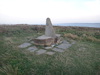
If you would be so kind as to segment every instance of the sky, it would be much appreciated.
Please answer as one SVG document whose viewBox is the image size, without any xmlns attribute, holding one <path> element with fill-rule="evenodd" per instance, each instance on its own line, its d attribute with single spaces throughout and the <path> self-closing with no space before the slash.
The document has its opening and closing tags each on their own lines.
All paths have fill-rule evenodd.
<svg viewBox="0 0 100 75">
<path fill-rule="evenodd" d="M 46 18 L 49 17 L 53 23 L 100 23 L 100 0 L 0 0 L 0 24 L 45 24 Z"/>
</svg>

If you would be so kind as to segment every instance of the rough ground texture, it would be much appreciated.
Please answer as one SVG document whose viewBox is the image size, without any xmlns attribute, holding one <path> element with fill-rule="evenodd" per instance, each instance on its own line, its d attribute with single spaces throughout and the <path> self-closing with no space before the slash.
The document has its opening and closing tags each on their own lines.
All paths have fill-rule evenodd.
<svg viewBox="0 0 100 75">
<path fill-rule="evenodd" d="M 74 27 L 59 27 L 55 26 L 54 29 L 56 29 L 56 33 L 61 35 L 68 43 L 72 44 L 71 41 L 71 40 L 75 40 L 75 44 L 72 45 L 63 52 L 58 52 L 51 50 L 52 48 L 47 49 L 44 48 L 40 46 L 35 46 L 38 49 L 34 51 L 35 48 L 29 48 L 34 46 L 34 42 L 29 39 L 35 38 L 44 34 L 44 32 L 45 26 L 41 25 L 42 26 L 36 25 L 17 25 L 1 26 L 0 24 L 0 75 L 100 75 L 100 40 L 100 28 L 92 28 Z M 26 42 L 31 44 L 30 46 L 23 48 L 19 48 L 18 46 Z M 38 55 L 35 53 L 41 49 L 47 50 L 46 51 L 46 52 L 42 54 Z M 54 48 L 58 48 L 58 44 L 56 47 L 52 47 Z M 54 52 L 54 54 L 51 53 Z M 32 50 L 33 52 L 30 51 Z M 60 47 L 59 49 L 61 49 Z"/>
</svg>

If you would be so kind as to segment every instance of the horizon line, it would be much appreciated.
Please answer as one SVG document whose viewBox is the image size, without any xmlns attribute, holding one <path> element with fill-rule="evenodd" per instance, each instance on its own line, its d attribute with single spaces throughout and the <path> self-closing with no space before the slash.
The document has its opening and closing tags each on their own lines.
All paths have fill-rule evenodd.
<svg viewBox="0 0 100 75">
<path fill-rule="evenodd" d="M 11 24 L 11 25 L 18 24 L 32 24 L 32 23 L 7 23 L 9 24 L 8 25 Z M 90 22 L 74 22 L 77 23 L 92 23 Z M 64 23 L 51 23 L 54 24 L 66 24 Z M 34 23 L 33 24 L 36 25 L 40 25 L 40 23 Z M 95 23 L 100 23 L 98 22 L 92 22 Z M 4 22 L 3 24 L 7 25 Z M 41 24 L 45 24 L 43 23 L 41 23 Z M 72 22 L 67 22 L 70 23 Z M 2 25 L 1 23 L 0 25 Z"/>
</svg>

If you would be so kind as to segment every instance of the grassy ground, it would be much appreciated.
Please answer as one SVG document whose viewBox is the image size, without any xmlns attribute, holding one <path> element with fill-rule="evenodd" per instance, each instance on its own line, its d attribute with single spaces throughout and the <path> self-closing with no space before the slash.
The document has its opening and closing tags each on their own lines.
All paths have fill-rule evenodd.
<svg viewBox="0 0 100 75">
<path fill-rule="evenodd" d="M 34 55 L 34 54 L 29 52 L 24 49 L 22 49 L 18 48 L 18 44 L 19 45 L 27 41 L 27 42 L 31 39 L 43 34 L 44 32 L 44 26 L 34 26 L 20 25 L 22 26 L 16 25 L 18 26 L 0 26 L 0 75 L 100 75 L 100 28 L 91 28 L 73 27 L 55 27 L 56 31 L 56 33 L 60 33 L 64 39 L 68 40 L 68 41 L 72 39 L 76 41 L 76 44 L 75 44 L 68 49 L 63 53 L 56 53 L 56 54 L 51 56 L 43 54 L 41 55 Z"/>
</svg>

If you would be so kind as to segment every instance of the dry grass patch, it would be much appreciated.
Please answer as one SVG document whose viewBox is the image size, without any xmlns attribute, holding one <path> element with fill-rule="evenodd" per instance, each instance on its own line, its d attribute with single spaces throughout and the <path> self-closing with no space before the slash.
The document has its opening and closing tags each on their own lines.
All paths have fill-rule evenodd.
<svg viewBox="0 0 100 75">
<path fill-rule="evenodd" d="M 18 67 L 15 68 L 11 65 L 4 65 L 2 66 L 4 67 L 0 68 L 0 72 L 5 75 L 18 75 Z"/>
<path fill-rule="evenodd" d="M 67 37 L 73 39 L 78 39 L 80 38 L 76 35 L 69 33 L 65 34 L 64 33 L 64 37 Z"/>
<path fill-rule="evenodd" d="M 100 42 L 100 39 L 96 39 L 96 38 L 91 36 L 87 36 L 86 38 L 88 41 L 92 41 L 93 43 L 93 41 Z"/>
</svg>

